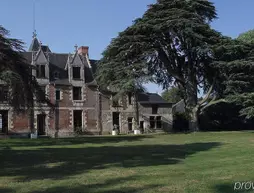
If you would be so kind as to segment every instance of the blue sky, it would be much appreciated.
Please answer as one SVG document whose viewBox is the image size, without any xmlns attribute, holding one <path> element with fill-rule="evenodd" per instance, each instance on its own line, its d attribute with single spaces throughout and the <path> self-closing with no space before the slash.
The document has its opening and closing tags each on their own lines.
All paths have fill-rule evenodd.
<svg viewBox="0 0 254 193">
<path fill-rule="evenodd" d="M 110 42 L 110 40 L 132 23 L 133 20 L 141 16 L 145 12 L 147 5 L 156 1 L 154 0 L 60 0 L 35 0 L 36 14 L 36 28 L 38 35 L 43 44 L 48 44 L 52 51 L 63 53 L 73 52 L 75 43 L 79 46 L 87 44 L 90 48 L 90 57 L 93 59 L 100 59 L 102 52 Z M 218 12 L 218 19 L 212 23 L 212 27 L 226 35 L 233 37 L 237 37 L 240 33 L 254 28 L 254 21 L 253 23 L 254 14 L 253 10 L 254 4 L 254 0 L 237 1 L 239 0 L 213 0 Z M 22 39 L 28 46 L 31 41 L 33 28 L 33 0 L 1 0 L 0 24 L 11 31 L 11 36 L 17 38 Z M 147 87 L 149 92 L 161 92 L 161 89 L 150 83 Z"/>
</svg>

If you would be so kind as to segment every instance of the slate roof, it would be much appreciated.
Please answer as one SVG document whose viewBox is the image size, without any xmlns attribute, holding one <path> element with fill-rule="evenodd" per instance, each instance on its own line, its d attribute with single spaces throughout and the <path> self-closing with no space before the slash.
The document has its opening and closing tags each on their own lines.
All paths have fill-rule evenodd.
<svg viewBox="0 0 254 193">
<path fill-rule="evenodd" d="M 172 104 L 170 103 L 169 103 L 162 98 L 159 94 L 155 93 L 142 93 L 138 94 L 138 102 L 141 104 Z"/>
<path fill-rule="evenodd" d="M 45 52 L 51 52 L 50 48 L 46 45 L 41 45 L 41 47 L 44 53 Z"/>
</svg>

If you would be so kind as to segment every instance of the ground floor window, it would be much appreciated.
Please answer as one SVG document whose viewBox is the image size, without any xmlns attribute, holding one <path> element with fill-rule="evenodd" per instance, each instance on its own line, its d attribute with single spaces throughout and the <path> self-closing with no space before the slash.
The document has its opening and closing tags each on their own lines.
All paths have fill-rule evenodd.
<svg viewBox="0 0 254 193">
<path fill-rule="evenodd" d="M 150 116 L 150 128 L 154 129 L 158 128 L 156 129 L 161 129 L 162 127 L 162 117 L 160 116 Z"/>
<path fill-rule="evenodd" d="M 133 123 L 132 124 L 133 119 L 134 118 L 130 117 L 128 119 L 128 130 L 131 131 L 132 131 Z"/>
<path fill-rule="evenodd" d="M 82 110 L 74 110 L 73 113 L 73 118 L 74 130 L 76 130 L 82 128 Z"/>
<path fill-rule="evenodd" d="M 55 100 L 58 101 L 60 100 L 60 90 L 55 90 Z"/>
<path fill-rule="evenodd" d="M 156 127 L 159 129 L 163 128 L 162 127 L 162 117 L 161 116 L 157 116 L 156 119 Z"/>
<path fill-rule="evenodd" d="M 7 134 L 8 132 L 8 111 L 6 110 L 1 110 L 0 113 L 0 133 L 2 133 Z"/>
</svg>

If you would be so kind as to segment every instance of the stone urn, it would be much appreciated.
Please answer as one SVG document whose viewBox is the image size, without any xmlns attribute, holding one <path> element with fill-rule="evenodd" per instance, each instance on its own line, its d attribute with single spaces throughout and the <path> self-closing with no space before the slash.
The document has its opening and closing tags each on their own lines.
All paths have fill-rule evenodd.
<svg viewBox="0 0 254 193">
<path fill-rule="evenodd" d="M 112 133 L 113 136 L 118 135 L 118 131 L 117 130 L 113 130 Z"/>
<path fill-rule="evenodd" d="M 115 125 L 113 126 L 112 135 L 114 135 L 114 136 L 119 134 L 118 125 Z"/>
<path fill-rule="evenodd" d="M 30 138 L 33 139 L 37 139 L 38 137 L 37 131 L 35 131 L 35 132 L 30 134 Z"/>
<path fill-rule="evenodd" d="M 134 135 L 140 135 L 141 133 L 142 132 L 138 129 L 135 129 L 134 131 Z"/>
</svg>

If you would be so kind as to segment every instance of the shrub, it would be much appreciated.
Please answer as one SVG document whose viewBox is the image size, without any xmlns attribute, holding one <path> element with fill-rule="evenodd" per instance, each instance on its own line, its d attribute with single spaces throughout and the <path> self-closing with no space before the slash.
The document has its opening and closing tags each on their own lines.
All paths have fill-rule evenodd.
<svg viewBox="0 0 254 193">
<path fill-rule="evenodd" d="M 200 130 L 205 131 L 228 131 L 241 130 L 245 130 L 254 129 L 252 125 L 253 125 L 253 120 L 248 120 L 246 119 L 242 116 L 240 116 L 239 111 L 241 110 L 241 106 L 232 103 L 220 102 L 222 103 L 218 103 L 206 108 L 200 116 L 199 115 Z"/>
<path fill-rule="evenodd" d="M 189 122 L 190 118 L 188 114 L 186 113 L 178 113 L 178 112 L 173 114 L 173 131 L 176 132 L 184 132 L 188 131 L 189 126 Z"/>
</svg>

